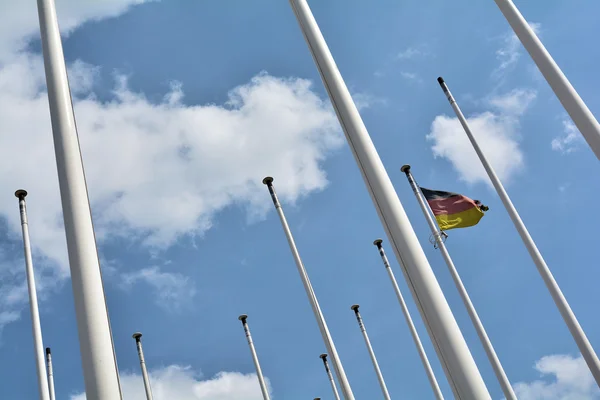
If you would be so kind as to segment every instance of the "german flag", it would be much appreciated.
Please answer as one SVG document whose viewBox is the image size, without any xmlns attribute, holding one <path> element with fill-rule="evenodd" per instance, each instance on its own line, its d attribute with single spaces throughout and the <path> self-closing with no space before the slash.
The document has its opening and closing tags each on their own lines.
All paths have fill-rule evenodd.
<svg viewBox="0 0 600 400">
<path fill-rule="evenodd" d="M 484 215 L 488 208 L 482 204 L 477 200 L 473 200 L 465 196 L 458 194 L 449 192 L 432 190 L 420 187 L 420 188 L 428 203 L 434 215 L 441 230 L 443 231 L 456 228 L 463 228 L 476 225 Z"/>
</svg>

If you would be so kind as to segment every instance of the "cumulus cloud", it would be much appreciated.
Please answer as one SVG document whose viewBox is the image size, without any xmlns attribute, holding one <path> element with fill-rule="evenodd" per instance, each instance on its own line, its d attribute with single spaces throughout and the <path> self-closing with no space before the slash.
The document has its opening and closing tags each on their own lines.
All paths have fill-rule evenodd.
<svg viewBox="0 0 600 400">
<path fill-rule="evenodd" d="M 552 355 L 544 357 L 535 363 L 534 367 L 540 374 L 543 379 L 537 380 L 530 382 L 519 382 L 514 386 L 517 397 L 522 400 L 589 400 L 600 399 L 600 391 L 582 356 L 575 357 L 568 355 Z"/>
<path fill-rule="evenodd" d="M 555 138 L 551 142 L 551 146 L 553 150 L 566 154 L 576 151 L 581 143 L 583 142 L 583 138 L 574 123 L 570 119 L 566 119 L 562 121 L 564 132 L 564 134 Z"/>
<path fill-rule="evenodd" d="M 184 367 L 176 365 L 172 365 L 149 372 L 153 396 L 158 400 L 167 400 L 171 399 L 184 400 L 263 400 L 256 374 L 243 374 L 236 372 L 220 372 L 210 379 L 204 379 L 201 374 L 196 373 L 189 367 Z M 121 375 L 121 384 L 124 398 L 131 400 L 146 400 L 142 378 L 138 373 L 126 373 Z M 85 392 L 71 396 L 71 400 L 86 400 Z M 266 377 L 268 388 L 270 389 L 270 385 Z"/>
<path fill-rule="evenodd" d="M 502 95 L 492 97 L 486 101 L 493 111 L 487 111 L 467 118 L 471 130 L 482 150 L 502 181 L 509 181 L 519 169 L 523 167 L 524 157 L 519 145 L 519 119 L 536 97 L 535 92 L 527 90 L 518 89 Z M 439 114 L 433 121 L 427 139 L 433 142 L 432 150 L 435 157 L 441 157 L 450 161 L 462 180 L 471 184 L 479 182 L 491 183 L 482 165 L 457 118 Z"/>
<path fill-rule="evenodd" d="M 111 102 L 100 103 L 92 95 L 74 102 L 90 197 L 98 238 L 124 237 L 151 246 L 166 248 L 183 235 L 200 235 L 210 228 L 216 212 L 233 205 L 242 205 L 252 219 L 263 215 L 268 210 L 261 178 L 275 173 L 278 191 L 283 199 L 292 202 L 313 191 L 322 189 L 328 184 L 321 164 L 329 153 L 343 143 L 336 118 L 329 105 L 311 90 L 311 81 L 295 78 L 277 78 L 261 73 L 245 85 L 232 89 L 227 104 L 189 106 L 182 103 L 183 93 L 181 86 L 175 86 L 162 103 L 154 105 L 141 94 L 129 91 L 125 80 L 121 78 Z M 43 79 L 40 58 L 28 55 L 19 58 L 19 64 L 0 69 L 0 131 L 7 132 L 0 139 L 0 186 L 8 188 L 26 187 L 30 193 L 28 200 L 32 240 L 37 249 L 67 275 L 66 251 L 46 93 L 40 91 Z M 5 216 L 12 232 L 18 232 L 19 226 L 14 197 L 5 196 L 0 199 L 0 213 Z M 80 86 L 88 85 L 91 78 L 79 70 Z M 19 163 L 20 154 L 26 154 L 29 162 Z"/>
<path fill-rule="evenodd" d="M 231 206 L 243 208 L 250 220 L 262 217 L 269 208 L 261 180 L 266 175 L 274 175 L 279 193 L 284 201 L 293 202 L 328 185 L 322 164 L 328 155 L 344 143 L 338 122 L 329 103 L 314 92 L 310 81 L 298 78 L 281 78 L 259 73 L 247 83 L 231 89 L 224 104 L 186 104 L 183 83 L 174 83 L 161 102 L 150 101 L 141 93 L 130 91 L 126 77 L 117 76 L 113 88 L 113 98 L 100 102 L 93 93 L 98 82 L 98 67 L 78 61 L 68 66 L 75 111 L 97 237 L 99 241 L 122 239 L 156 250 L 165 249 L 182 237 L 200 235 L 210 229 L 216 214 Z M 31 235 L 38 269 L 51 277 L 43 282 L 50 288 L 68 277 L 66 249 L 42 57 L 24 49 L 38 29 L 35 2 L 0 2 L 0 133 L 0 186 L 10 190 L 0 198 L 0 218 L 5 220 L 9 238 L 20 241 L 19 216 L 11 189 L 24 188 L 29 191 L 28 204 Z M 57 3 L 62 30 L 67 33 L 87 21 L 118 15 L 143 0 L 100 0 L 81 2 L 66 0 Z M 12 286 L 22 285 L 23 273 L 14 271 L 15 257 L 0 258 L 0 280 Z M 173 275 L 151 269 L 132 280 L 157 286 L 157 278 L 173 283 Z M 7 321 L 12 321 L 25 303 L 23 299 L 0 308 L 0 327 Z"/>
<path fill-rule="evenodd" d="M 178 311 L 191 302 L 196 294 L 196 290 L 194 285 L 190 278 L 178 273 L 166 272 L 162 270 L 158 267 L 154 266 L 121 275 L 121 285 L 123 289 L 129 289 L 139 283 L 144 283 L 154 289 L 156 297 L 156 304 L 167 311 L 172 312 Z"/>
</svg>

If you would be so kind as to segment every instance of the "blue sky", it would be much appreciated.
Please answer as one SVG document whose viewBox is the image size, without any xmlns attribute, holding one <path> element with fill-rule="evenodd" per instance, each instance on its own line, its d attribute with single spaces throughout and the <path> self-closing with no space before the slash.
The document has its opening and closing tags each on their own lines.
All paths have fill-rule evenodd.
<svg viewBox="0 0 600 400">
<path fill-rule="evenodd" d="M 141 331 L 157 399 L 260 400 L 258 384 L 238 315 L 246 312 L 263 368 L 275 399 L 333 398 L 319 357 L 325 349 L 262 178 L 271 174 L 357 399 L 373 399 L 381 394 L 350 305 L 358 303 L 392 397 L 412 399 L 432 398 L 430 387 L 372 240 L 385 236 L 287 1 L 121 1 L 57 1 L 93 211 L 117 356 L 127 399 L 144 399 L 132 332 Z M 409 1 L 352 2 L 334 0 L 310 4 L 337 63 L 360 108 L 362 116 L 494 399 L 503 396 L 440 254 L 429 244 L 429 230 L 399 166 L 410 162 L 417 181 L 428 188 L 458 192 L 480 200 L 491 209 L 477 227 L 450 232 L 448 248 L 509 377 L 521 399 L 598 399 L 600 394 L 507 215 L 465 139 L 435 78 L 442 74 L 460 104 L 593 345 L 600 346 L 600 324 L 597 319 L 596 214 L 585 204 L 600 196 L 597 161 L 516 39 L 493 1 Z M 29 189 L 28 203 L 44 340 L 53 350 L 57 398 L 81 399 L 83 384 L 40 49 L 35 3 L 0 1 L 0 186 L 4 188 L 0 201 L 0 330 L 2 399 L 35 399 L 37 392 L 15 189 Z M 600 54 L 592 44 L 600 32 L 596 19 L 600 6 L 591 0 L 572 2 L 552 1 L 516 3 L 596 116 L 600 109 L 598 65 Z M 452 395 L 404 281 L 400 283 L 446 398 Z M 398 279 L 401 270 L 391 256 Z"/>
</svg>

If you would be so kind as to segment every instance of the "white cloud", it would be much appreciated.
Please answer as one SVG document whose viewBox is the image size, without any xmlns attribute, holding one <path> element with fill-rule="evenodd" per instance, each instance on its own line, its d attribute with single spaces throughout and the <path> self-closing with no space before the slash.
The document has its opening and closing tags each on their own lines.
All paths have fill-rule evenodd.
<svg viewBox="0 0 600 400">
<path fill-rule="evenodd" d="M 553 150 L 558 151 L 564 154 L 567 154 L 577 150 L 579 144 L 583 143 L 583 138 L 574 123 L 570 119 L 566 119 L 562 121 L 564 131 L 564 135 L 554 138 L 551 142 L 551 146 Z"/>
<path fill-rule="evenodd" d="M 573 357 L 569 355 L 551 355 L 543 358 L 537 361 L 534 368 L 540 373 L 543 379 L 537 380 L 530 382 L 519 382 L 514 386 L 517 397 L 521 400 L 589 400 L 600 399 L 600 391 L 582 356 L 577 357 Z"/>
<path fill-rule="evenodd" d="M 211 227 L 215 214 L 229 206 L 240 205 L 246 208 L 250 218 L 261 217 L 270 207 L 261 180 L 265 175 L 274 174 L 277 189 L 283 200 L 293 202 L 313 191 L 322 189 L 328 184 L 321 164 L 330 152 L 343 144 L 337 120 L 329 104 L 313 92 L 309 81 L 295 78 L 284 79 L 261 74 L 248 83 L 232 90 L 226 105 L 188 106 L 182 103 L 183 91 L 176 85 L 161 104 L 152 104 L 142 94 L 130 92 L 123 78 L 115 89 L 115 100 L 102 104 L 91 95 L 74 103 L 98 240 L 118 237 L 165 249 L 183 235 L 201 235 Z M 0 186 L 7 188 L 25 188 L 29 191 L 28 204 L 32 241 L 36 249 L 67 276 L 65 243 L 46 93 L 39 91 L 43 81 L 41 61 L 37 56 L 23 55 L 14 63 L 0 70 L 0 131 L 7 132 L 0 139 Z M 11 231 L 16 234 L 20 227 L 15 197 L 7 195 L 0 198 L 0 214 L 6 217 Z M 93 72 L 86 75 L 79 64 L 78 88 L 88 86 Z M 27 155 L 26 162 L 21 162 L 21 155 Z"/>
<path fill-rule="evenodd" d="M 508 182 L 519 169 L 523 167 L 524 159 L 518 140 L 519 117 L 523 114 L 535 98 L 535 92 L 524 90 L 514 90 L 504 95 L 491 97 L 487 103 L 495 110 L 476 114 L 467 119 L 472 132 L 486 157 L 502 181 Z M 431 132 L 427 135 L 427 139 L 433 142 L 432 150 L 435 157 L 442 157 L 450 161 L 462 180 L 471 184 L 479 182 L 491 183 L 482 165 L 457 118 L 452 118 L 445 115 L 439 115 L 434 120 L 431 127 Z"/>
<path fill-rule="evenodd" d="M 359 110 L 371 108 L 375 105 L 386 106 L 388 101 L 384 98 L 375 96 L 371 94 L 362 92 L 355 92 L 351 94 L 353 100 L 355 104 Z"/>
<path fill-rule="evenodd" d="M 409 47 L 402 51 L 397 54 L 396 57 L 399 60 L 408 60 L 429 55 L 430 53 L 422 46 L 419 46 L 415 47 Z"/>
<path fill-rule="evenodd" d="M 518 62 L 521 56 L 523 48 L 519 39 L 514 33 L 514 32 L 511 28 L 501 39 L 502 45 L 496 52 L 496 57 L 499 63 L 498 67 L 492 72 L 492 76 L 498 78 L 502 77 L 506 73 L 512 70 Z M 541 24 L 530 22 L 529 24 L 535 33 L 539 36 L 541 29 Z"/>
<path fill-rule="evenodd" d="M 189 367 L 184 367 L 176 365 L 173 365 L 149 372 L 153 396 L 156 400 L 169 400 L 173 399 L 182 400 L 263 400 L 256 374 L 243 374 L 236 372 L 221 372 L 210 379 L 203 379 L 202 375 L 196 373 Z M 131 400 L 146 400 L 142 377 L 136 373 L 126 373 L 121 375 L 121 384 L 124 398 Z M 71 396 L 71 400 L 86 400 L 85 393 Z M 266 380 L 270 390 L 268 379 Z"/>
<path fill-rule="evenodd" d="M 412 81 L 420 82 L 421 80 L 418 74 L 410 72 L 405 71 L 401 71 L 400 74 L 401 76 L 407 80 Z"/>
<path fill-rule="evenodd" d="M 488 99 L 488 103 L 502 114 L 514 117 L 519 117 L 523 115 L 538 95 L 535 91 L 527 89 L 515 89 L 505 94 L 494 96 Z"/>
<path fill-rule="evenodd" d="M 170 312 L 178 311 L 191 303 L 196 293 L 195 285 L 190 278 L 178 273 L 166 272 L 162 271 L 159 267 L 155 267 L 145 268 L 134 272 L 121 274 L 120 278 L 122 281 L 121 286 L 125 289 L 129 289 L 136 284 L 142 282 L 152 287 L 156 296 L 156 303 L 162 308 Z"/>
<path fill-rule="evenodd" d="M 519 146 L 520 136 L 519 132 L 520 120 L 537 96 L 537 92 L 529 89 L 518 88 L 506 93 L 489 96 L 482 101 L 493 110 L 472 115 L 467 120 L 473 134 L 484 154 L 501 180 L 507 183 L 524 166 L 524 156 Z M 471 184 L 479 182 L 484 182 L 491 185 L 489 178 L 457 118 L 449 117 L 445 115 L 438 115 L 433 122 L 427 139 L 433 142 L 432 150 L 435 157 L 442 157 L 450 161 L 462 180 Z M 500 65 L 493 71 L 492 76 L 501 81 L 506 75 L 517 63 L 521 53 L 520 42 L 512 30 L 502 37 L 503 46 L 495 52 Z M 540 24 L 530 24 L 537 33 L 540 28 Z"/>
<path fill-rule="evenodd" d="M 261 73 L 245 84 L 232 89 L 225 104 L 184 104 L 184 85 L 177 82 L 158 104 L 129 89 L 126 78 L 117 76 L 113 100 L 100 102 L 92 92 L 99 76 L 97 67 L 78 61 L 69 66 L 76 117 L 98 241 L 117 239 L 145 245 L 153 251 L 164 249 L 182 237 L 200 235 L 210 229 L 215 215 L 227 207 L 238 206 L 246 210 L 249 219 L 261 218 L 271 208 L 266 190 L 261 181 L 265 175 L 274 175 L 278 192 L 284 201 L 292 202 L 326 187 L 327 181 L 322 165 L 328 155 L 344 143 L 338 122 L 329 103 L 314 92 L 310 81 L 297 78 L 280 78 Z M 38 292 L 57 286 L 68 276 L 66 248 L 42 58 L 23 49 L 38 30 L 36 3 L 0 0 L 0 152 L 0 187 L 8 189 L 0 199 L 0 218 L 5 218 L 11 239 L 21 241 L 17 201 L 11 191 L 21 187 L 29 190 L 28 205 L 31 235 L 38 272 L 50 278 L 38 281 Z M 84 1 L 62 0 L 57 5 L 62 32 L 69 32 L 85 22 L 118 15 L 143 0 L 102 0 Z M 5 291 L 23 284 L 22 268 L 14 273 L 15 257 L 0 257 L 0 280 Z M 26 297 L 0 307 L 0 324 L 14 320 L 26 303 Z M 137 278 L 158 287 L 160 278 L 172 285 L 174 276 L 152 269 L 147 276 Z"/>
</svg>

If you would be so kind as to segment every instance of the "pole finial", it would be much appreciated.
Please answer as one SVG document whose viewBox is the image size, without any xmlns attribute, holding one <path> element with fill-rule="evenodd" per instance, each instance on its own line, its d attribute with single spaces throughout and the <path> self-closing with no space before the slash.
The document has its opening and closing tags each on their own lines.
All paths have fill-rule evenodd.
<svg viewBox="0 0 600 400">
<path fill-rule="evenodd" d="M 373 244 L 378 247 L 381 247 L 383 240 L 381 239 L 377 239 L 375 240 L 374 240 Z"/>
<path fill-rule="evenodd" d="M 402 172 L 408 175 L 409 172 L 410 174 L 410 170 L 411 166 L 408 164 L 406 164 L 401 167 L 401 172 Z"/>
<path fill-rule="evenodd" d="M 46 350 L 45 348 L 46 355 L 50 355 L 51 354 L 51 350 L 50 347 L 46 347 Z"/>
<path fill-rule="evenodd" d="M 318 357 L 322 359 L 325 361 L 327 359 L 328 355 L 325 353 L 322 354 Z"/>
<path fill-rule="evenodd" d="M 142 336 L 142 333 L 140 332 L 136 332 L 132 335 L 132 339 L 133 338 L 137 341 L 139 341 Z"/>
<path fill-rule="evenodd" d="M 244 314 L 242 314 L 237 318 L 243 323 L 245 323 L 247 318 L 248 318 L 248 315 Z"/>
<path fill-rule="evenodd" d="M 272 184 L 274 180 L 273 177 L 268 176 L 266 177 L 262 180 L 262 183 L 268 186 Z"/>
<path fill-rule="evenodd" d="M 351 306 L 351 310 L 355 311 L 356 312 L 357 312 L 360 306 L 358 305 L 360 304 L 355 304 Z"/>
<path fill-rule="evenodd" d="M 440 76 L 440 77 L 437 78 L 438 83 L 441 85 L 445 83 L 444 79 Z"/>
<path fill-rule="evenodd" d="M 20 199 L 24 199 L 27 195 L 28 193 L 27 191 L 23 189 L 20 189 L 15 192 L 15 196 Z"/>
</svg>

